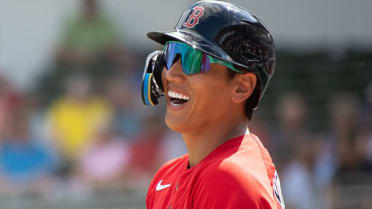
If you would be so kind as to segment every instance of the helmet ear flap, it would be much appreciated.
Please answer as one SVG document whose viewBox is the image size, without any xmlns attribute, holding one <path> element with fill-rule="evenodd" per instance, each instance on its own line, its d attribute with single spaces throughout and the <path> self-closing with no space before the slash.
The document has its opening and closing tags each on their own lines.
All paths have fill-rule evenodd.
<svg viewBox="0 0 372 209">
<path fill-rule="evenodd" d="M 154 78 L 156 82 L 161 91 L 164 91 L 162 80 L 162 77 L 161 79 L 163 69 L 165 66 L 165 59 L 164 52 L 159 52 L 161 53 L 158 53 L 154 61 L 154 66 L 153 70 Z"/>
<path fill-rule="evenodd" d="M 158 99 L 162 96 L 164 95 L 164 89 L 163 87 L 161 75 L 162 75 L 162 71 L 165 65 L 164 57 L 164 53 L 161 51 L 156 51 L 149 54 L 145 62 L 145 66 L 141 85 L 141 92 L 142 100 L 145 105 L 154 106 L 158 104 Z"/>
</svg>

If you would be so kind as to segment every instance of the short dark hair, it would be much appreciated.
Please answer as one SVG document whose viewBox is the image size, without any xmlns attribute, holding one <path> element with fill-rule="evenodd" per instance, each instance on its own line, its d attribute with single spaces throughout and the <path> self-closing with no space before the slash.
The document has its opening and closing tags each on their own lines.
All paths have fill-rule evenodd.
<svg viewBox="0 0 372 209">
<path fill-rule="evenodd" d="M 258 78 L 256 84 L 256 85 L 254 90 L 251 95 L 246 101 L 245 106 L 245 114 L 248 119 L 248 120 L 252 120 L 253 114 L 254 109 L 256 108 L 259 100 L 261 90 L 260 89 L 260 82 Z M 232 70 L 228 69 L 228 77 L 230 80 L 234 78 L 238 73 Z"/>
</svg>

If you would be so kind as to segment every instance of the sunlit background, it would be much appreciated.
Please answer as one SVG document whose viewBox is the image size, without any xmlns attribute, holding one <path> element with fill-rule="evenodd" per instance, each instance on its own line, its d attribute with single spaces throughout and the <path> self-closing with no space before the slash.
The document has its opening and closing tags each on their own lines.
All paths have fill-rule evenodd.
<svg viewBox="0 0 372 209">
<path fill-rule="evenodd" d="M 151 178 L 162 163 L 186 153 L 181 136 L 167 129 L 163 119 L 164 104 L 157 107 L 144 107 L 140 97 L 140 84 L 146 55 L 162 47 L 146 38 L 146 32 L 172 29 L 182 13 L 192 1 L 162 0 L 158 1 L 96 0 L 32 0 L 0 0 L 0 208 L 18 209 L 69 208 L 73 209 L 98 208 L 112 209 L 127 208 L 145 208 L 146 190 Z M 271 154 L 280 176 L 284 198 L 288 209 L 343 209 L 363 209 L 372 208 L 372 99 L 372 1 L 356 0 L 297 0 L 281 1 L 259 0 L 229 0 L 248 9 L 262 19 L 275 38 L 278 53 L 276 72 L 250 126 L 251 131 L 259 136 Z"/>
</svg>

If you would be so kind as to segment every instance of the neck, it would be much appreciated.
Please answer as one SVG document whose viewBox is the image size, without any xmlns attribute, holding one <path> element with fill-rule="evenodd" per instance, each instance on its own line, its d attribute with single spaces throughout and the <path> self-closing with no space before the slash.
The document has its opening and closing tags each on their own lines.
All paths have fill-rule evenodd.
<svg viewBox="0 0 372 209">
<path fill-rule="evenodd" d="M 208 126 L 207 125 L 202 127 L 202 130 L 196 131 L 192 133 L 182 133 L 183 139 L 186 145 L 188 152 L 189 158 L 189 162 L 191 167 L 196 165 L 202 160 L 210 153 L 220 145 L 232 138 L 243 135 L 247 130 L 247 121 L 242 122 L 238 123 L 232 123 L 229 121 L 224 120 L 220 120 L 220 124 L 213 123 L 212 125 Z"/>
</svg>

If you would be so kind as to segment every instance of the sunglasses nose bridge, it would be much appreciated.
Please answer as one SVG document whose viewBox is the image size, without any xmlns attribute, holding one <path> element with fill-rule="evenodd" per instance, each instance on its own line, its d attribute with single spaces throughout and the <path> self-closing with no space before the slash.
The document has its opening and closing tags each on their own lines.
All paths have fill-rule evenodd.
<svg viewBox="0 0 372 209">
<path fill-rule="evenodd" d="M 173 59 L 173 64 L 172 65 L 178 62 L 179 59 L 181 66 L 182 64 L 181 53 L 177 53 L 175 56 L 174 61 Z"/>
<path fill-rule="evenodd" d="M 172 81 L 178 81 L 182 80 L 181 78 L 185 76 L 184 72 L 183 71 L 181 63 L 181 59 L 177 59 L 174 63 L 168 70 L 166 75 L 166 79 Z"/>
<path fill-rule="evenodd" d="M 172 60 L 165 60 L 166 64 L 166 66 L 167 70 L 171 70 L 170 69 L 177 61 L 178 63 L 178 59 L 179 61 L 180 59 L 182 64 L 181 54 L 179 53 L 177 53 L 172 56 L 174 57 L 170 57 L 171 59 Z M 167 58 L 169 59 L 169 57 Z"/>
</svg>

